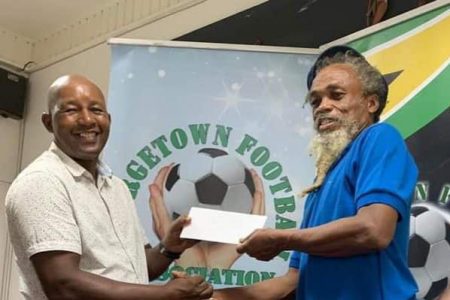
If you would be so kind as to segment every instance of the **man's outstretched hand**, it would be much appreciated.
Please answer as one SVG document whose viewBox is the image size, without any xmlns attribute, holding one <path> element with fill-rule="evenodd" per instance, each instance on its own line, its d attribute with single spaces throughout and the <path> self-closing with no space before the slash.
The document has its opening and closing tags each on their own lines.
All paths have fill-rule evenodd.
<svg viewBox="0 0 450 300">
<path fill-rule="evenodd" d="M 258 229 L 245 238 L 241 240 L 241 244 L 238 245 L 237 250 L 241 254 L 245 253 L 254 258 L 264 261 L 268 261 L 277 256 L 280 252 L 284 250 L 282 243 L 280 243 L 280 237 L 285 231 L 278 230 L 274 229 L 266 228 L 264 229 Z"/>
</svg>

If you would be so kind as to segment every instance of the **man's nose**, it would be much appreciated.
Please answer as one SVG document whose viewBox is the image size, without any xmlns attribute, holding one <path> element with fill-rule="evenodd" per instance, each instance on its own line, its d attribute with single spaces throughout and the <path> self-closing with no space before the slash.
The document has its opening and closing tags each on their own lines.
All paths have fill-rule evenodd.
<svg viewBox="0 0 450 300">
<path fill-rule="evenodd" d="M 94 123 L 94 118 L 92 114 L 93 113 L 86 109 L 82 109 L 84 110 L 81 110 L 78 120 L 79 123 L 85 125 L 90 125 Z"/>
<path fill-rule="evenodd" d="M 318 106 L 315 108 L 314 113 L 315 114 L 321 113 L 328 112 L 332 109 L 332 102 L 329 98 L 325 97 L 323 97 L 320 102 Z"/>
</svg>

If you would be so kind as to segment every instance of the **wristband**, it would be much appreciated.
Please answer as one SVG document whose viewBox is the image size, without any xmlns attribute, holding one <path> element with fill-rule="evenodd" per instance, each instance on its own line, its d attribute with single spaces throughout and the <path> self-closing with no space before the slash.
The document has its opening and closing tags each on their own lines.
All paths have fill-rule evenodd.
<svg viewBox="0 0 450 300">
<path fill-rule="evenodd" d="M 168 258 L 171 259 L 176 260 L 174 259 L 179 259 L 182 253 L 174 252 L 167 250 L 162 242 L 160 242 L 158 246 L 158 249 L 159 253 Z"/>
</svg>

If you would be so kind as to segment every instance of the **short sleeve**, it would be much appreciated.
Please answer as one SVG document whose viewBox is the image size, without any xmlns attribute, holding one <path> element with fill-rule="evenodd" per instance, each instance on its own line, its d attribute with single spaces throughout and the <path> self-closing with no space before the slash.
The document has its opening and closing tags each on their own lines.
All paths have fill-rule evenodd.
<svg viewBox="0 0 450 300">
<path fill-rule="evenodd" d="M 292 251 L 292 253 L 290 259 L 289 266 L 290 268 L 299 269 L 300 261 L 300 253 L 297 251 Z"/>
<path fill-rule="evenodd" d="M 63 184 L 55 177 L 49 174 L 42 172 L 34 172 L 19 178 L 14 182 L 9 191 L 7 197 L 7 210 L 8 224 L 11 235 L 11 239 L 16 239 L 13 243 L 21 246 L 25 251 L 28 257 L 41 252 L 54 251 L 67 251 L 81 254 L 81 243 L 79 230 L 74 217 L 71 201 L 68 193 Z"/>
<path fill-rule="evenodd" d="M 358 166 L 358 171 L 356 177 L 355 196 L 356 204 L 358 209 L 371 204 L 380 203 L 388 205 L 394 208 L 398 213 L 401 218 L 408 214 L 412 199 L 415 185 L 417 180 L 418 172 L 415 163 L 399 133 L 392 126 L 385 124 L 378 124 L 370 129 L 363 138 L 360 149 L 360 157 L 357 162 Z"/>
</svg>

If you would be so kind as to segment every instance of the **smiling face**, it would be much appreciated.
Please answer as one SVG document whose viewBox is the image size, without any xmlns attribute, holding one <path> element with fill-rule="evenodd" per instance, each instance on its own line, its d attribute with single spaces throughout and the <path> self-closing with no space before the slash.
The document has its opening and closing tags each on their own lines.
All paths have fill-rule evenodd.
<svg viewBox="0 0 450 300">
<path fill-rule="evenodd" d="M 73 75 L 60 78 L 51 87 L 49 93 L 49 108 L 50 112 L 43 115 L 42 120 L 47 130 L 54 134 L 54 140 L 57 146 L 65 153 L 80 164 L 89 170 L 92 165 L 96 165 L 100 153 L 105 145 L 109 135 L 110 123 L 110 117 L 107 111 L 103 94 L 97 86 L 82 76 Z"/>
<path fill-rule="evenodd" d="M 313 117 L 316 129 L 319 133 L 331 131 L 341 128 L 350 124 L 360 129 L 364 128 L 373 122 L 373 115 L 379 106 L 377 98 L 375 95 L 364 96 L 361 82 L 352 66 L 348 64 L 332 64 L 320 70 L 313 82 L 308 96 L 308 100 L 313 110 Z"/>
</svg>

